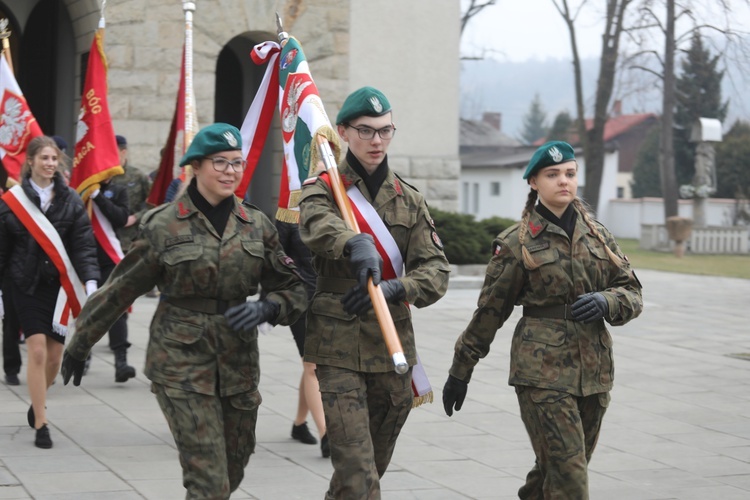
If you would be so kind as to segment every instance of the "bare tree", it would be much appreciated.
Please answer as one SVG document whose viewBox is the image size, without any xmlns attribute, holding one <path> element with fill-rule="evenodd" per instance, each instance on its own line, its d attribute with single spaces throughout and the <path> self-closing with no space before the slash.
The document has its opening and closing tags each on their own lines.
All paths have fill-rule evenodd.
<svg viewBox="0 0 750 500">
<path fill-rule="evenodd" d="M 496 2 L 496 0 L 469 0 L 466 10 L 462 13 L 461 20 L 461 26 L 460 35 L 463 35 L 464 30 L 469 21 L 487 7 L 494 5 Z"/>
<path fill-rule="evenodd" d="M 664 0 L 666 16 L 663 23 L 655 9 L 656 0 L 642 0 L 640 6 L 641 16 L 630 34 L 655 28 L 664 36 L 664 53 L 646 47 L 647 43 L 642 36 L 632 38 L 641 49 L 628 59 L 636 62 L 640 56 L 654 56 L 661 68 L 660 72 L 646 65 L 633 63 L 631 68 L 645 71 L 654 75 L 662 82 L 662 113 L 659 154 L 661 182 L 665 218 L 678 215 L 678 192 L 674 147 L 674 113 L 676 105 L 676 95 L 675 58 L 680 44 L 691 38 L 695 33 L 706 30 L 721 34 L 727 45 L 722 52 L 724 55 L 731 54 L 734 48 L 746 55 L 747 47 L 743 40 L 745 33 L 731 28 L 731 4 L 726 0 L 719 0 L 713 3 L 712 7 L 717 7 L 724 13 L 724 27 L 717 24 L 721 19 L 715 18 L 709 23 L 698 20 L 695 7 L 701 3 L 688 0 L 679 3 L 675 0 Z M 676 22 L 684 16 L 691 19 L 691 28 L 679 35 L 676 32 Z M 741 65 L 747 65 L 746 58 Z"/>
<path fill-rule="evenodd" d="M 602 49 L 595 99 L 592 128 L 586 130 L 585 122 L 581 70 L 575 32 L 575 19 L 587 0 L 582 1 L 574 13 L 566 0 L 551 0 L 568 26 L 574 61 L 579 136 L 583 142 L 584 150 L 586 181 L 583 196 L 595 211 L 598 207 L 604 160 L 604 127 L 608 118 L 608 109 L 614 86 L 620 42 L 625 26 L 625 14 L 633 0 L 606 0 L 605 28 L 602 37 Z"/>
</svg>

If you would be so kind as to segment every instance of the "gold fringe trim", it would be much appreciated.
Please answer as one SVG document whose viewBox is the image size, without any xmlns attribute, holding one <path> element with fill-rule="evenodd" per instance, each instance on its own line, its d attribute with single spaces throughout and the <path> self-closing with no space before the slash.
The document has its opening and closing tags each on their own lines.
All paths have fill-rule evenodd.
<svg viewBox="0 0 750 500">
<path fill-rule="evenodd" d="M 282 207 L 278 207 L 276 214 L 276 219 L 279 221 L 289 223 L 299 223 L 299 211 L 290 210 Z"/>
<path fill-rule="evenodd" d="M 301 189 L 297 190 L 290 191 L 288 208 L 294 208 L 299 206 L 299 202 L 301 197 Z"/>
<path fill-rule="evenodd" d="M 325 136 L 331 145 L 331 146 L 335 161 L 338 164 L 340 160 L 341 150 L 340 140 L 337 132 L 331 127 L 326 125 L 320 127 L 313 135 L 312 143 L 310 148 L 311 152 L 310 159 L 310 163 L 308 171 L 308 177 L 320 174 L 317 166 L 319 161 L 322 161 L 318 148 L 315 136 L 317 134 Z"/>
<path fill-rule="evenodd" d="M 434 396 L 433 391 L 431 391 L 426 394 L 422 396 L 419 396 L 414 398 L 412 408 L 415 408 L 422 405 L 422 404 L 431 403 L 433 402 Z"/>
</svg>

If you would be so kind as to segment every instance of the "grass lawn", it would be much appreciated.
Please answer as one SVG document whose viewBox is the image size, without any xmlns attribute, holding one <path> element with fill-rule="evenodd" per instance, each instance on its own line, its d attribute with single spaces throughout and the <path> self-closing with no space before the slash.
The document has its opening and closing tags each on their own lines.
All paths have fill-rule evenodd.
<svg viewBox="0 0 750 500">
<path fill-rule="evenodd" d="M 673 253 L 657 252 L 640 249 L 638 239 L 618 239 L 621 250 L 625 253 L 636 271 L 640 269 L 648 269 L 689 274 L 723 276 L 750 279 L 750 254 L 744 255 L 723 255 L 687 254 L 681 258 L 675 257 Z"/>
</svg>

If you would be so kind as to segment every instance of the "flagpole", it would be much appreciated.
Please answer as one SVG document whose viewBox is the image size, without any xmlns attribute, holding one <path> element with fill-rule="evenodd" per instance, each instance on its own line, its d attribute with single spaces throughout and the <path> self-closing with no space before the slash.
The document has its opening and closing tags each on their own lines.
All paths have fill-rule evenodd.
<svg viewBox="0 0 750 500">
<path fill-rule="evenodd" d="M 183 152 L 187 150 L 196 132 L 194 129 L 195 117 L 193 84 L 193 14 L 196 9 L 196 3 L 192 1 L 183 1 L 183 8 L 185 15 L 185 113 L 184 136 L 184 145 Z"/>
</svg>

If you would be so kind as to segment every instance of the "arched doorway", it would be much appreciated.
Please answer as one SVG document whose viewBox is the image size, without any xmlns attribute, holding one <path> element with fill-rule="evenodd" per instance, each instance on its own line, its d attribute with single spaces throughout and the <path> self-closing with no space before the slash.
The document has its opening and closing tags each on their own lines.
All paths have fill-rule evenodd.
<svg viewBox="0 0 750 500">
<path fill-rule="evenodd" d="M 31 9 L 20 33 L 20 40 L 16 65 L 17 70 L 16 77 L 32 112 L 46 135 L 56 134 L 64 137 L 72 149 L 76 116 L 74 106 L 75 99 L 80 95 L 80 89 L 75 88 L 76 51 L 72 25 L 66 6 L 59 0 L 39 0 Z M 28 8 L 30 2 L 25 2 L 24 8 Z"/>
<path fill-rule="evenodd" d="M 214 120 L 229 123 L 240 128 L 262 80 L 266 67 L 255 65 L 249 56 L 255 44 L 274 38 L 269 33 L 251 32 L 236 37 L 229 41 L 221 51 L 217 60 L 215 85 Z M 276 114 L 272 128 L 245 198 L 273 219 L 277 206 L 282 157 L 281 137 L 278 122 L 278 112 Z"/>
</svg>

